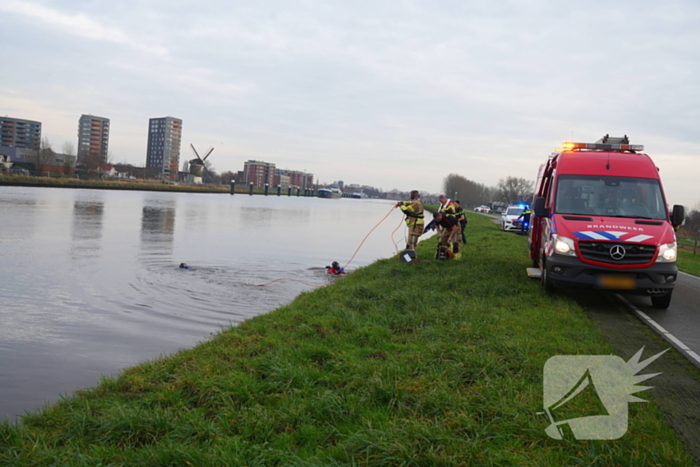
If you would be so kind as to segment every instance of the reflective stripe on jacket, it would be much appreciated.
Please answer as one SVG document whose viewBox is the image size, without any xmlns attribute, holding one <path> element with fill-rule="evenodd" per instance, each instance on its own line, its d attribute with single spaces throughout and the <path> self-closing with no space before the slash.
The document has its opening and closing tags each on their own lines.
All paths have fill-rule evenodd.
<svg viewBox="0 0 700 467">
<path fill-rule="evenodd" d="M 422 202 L 419 199 L 414 201 L 403 201 L 399 207 L 406 216 L 406 222 L 407 226 L 420 225 L 424 225 L 424 210 Z"/>
<path fill-rule="evenodd" d="M 456 209 L 454 203 L 448 199 L 447 199 L 445 203 L 440 205 L 438 209 L 438 212 L 440 212 L 446 215 L 454 215 Z"/>
<path fill-rule="evenodd" d="M 461 224 L 465 224 L 468 222 L 466 217 L 464 209 L 461 206 L 460 208 L 455 210 L 454 216 L 457 218 L 460 223 Z M 462 220 L 458 219 L 463 216 L 465 218 Z"/>
</svg>

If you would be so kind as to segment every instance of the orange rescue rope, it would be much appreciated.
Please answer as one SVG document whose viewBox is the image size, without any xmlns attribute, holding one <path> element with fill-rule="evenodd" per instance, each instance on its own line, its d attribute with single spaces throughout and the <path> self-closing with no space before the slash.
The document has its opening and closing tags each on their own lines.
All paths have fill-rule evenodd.
<svg viewBox="0 0 700 467">
<path fill-rule="evenodd" d="M 394 206 L 393 206 L 386 215 L 369 231 L 353 254 L 348 262 L 343 269 L 346 269 L 347 267 L 352 261 L 366 240 L 373 231 L 393 212 Z M 289 280 L 303 283 L 310 286 L 315 287 L 321 287 L 328 284 L 318 285 L 311 284 L 297 279 L 289 278 L 281 278 L 262 284 L 257 284 L 257 286 L 265 286 L 273 283 L 279 281 L 285 280 Z M 398 254 L 398 247 L 393 239 L 393 231 L 392 234 L 392 241 L 396 247 Z M 394 232 L 399 229 L 397 228 Z M 328 283 L 333 283 L 334 281 Z"/>
<path fill-rule="evenodd" d="M 397 255 L 397 258 L 400 254 L 400 252 L 397 244 L 395 240 L 394 239 L 394 235 L 398 229 L 402 226 L 406 216 L 402 216 L 404 217 L 400 219 L 398 226 L 394 230 L 391 235 L 391 239 L 395 247 Z"/>
<path fill-rule="evenodd" d="M 348 262 L 344 267 L 345 269 L 350 264 L 366 240 L 373 231 L 391 214 L 395 206 L 392 206 L 392 207 L 386 215 L 369 231 L 360 244 Z"/>
</svg>

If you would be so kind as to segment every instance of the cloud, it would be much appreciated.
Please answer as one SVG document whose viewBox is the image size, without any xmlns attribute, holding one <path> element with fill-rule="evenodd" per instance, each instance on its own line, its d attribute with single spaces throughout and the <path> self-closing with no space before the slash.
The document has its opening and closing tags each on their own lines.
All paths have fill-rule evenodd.
<svg viewBox="0 0 700 467">
<path fill-rule="evenodd" d="M 214 162 L 218 170 L 239 170 L 246 159 L 263 159 L 288 168 L 306 169 L 329 181 L 336 180 L 439 192 L 443 177 L 452 171 L 489 186 L 510 175 L 532 179 L 548 154 L 566 140 L 594 141 L 604 134 L 628 134 L 634 142 L 644 144 L 668 176 L 687 173 L 700 140 L 693 126 L 700 116 L 700 103 L 694 78 L 699 73 L 696 57 L 700 34 L 691 21 L 700 14 L 700 2 L 684 0 L 663 4 L 647 0 L 596 1 L 573 4 L 542 0 L 494 2 L 486 0 L 446 1 L 436 5 L 416 0 L 335 2 L 270 0 L 262 3 L 172 0 L 85 2 L 78 0 L 0 0 L 0 26 L 13 40 L 0 45 L 3 56 L 13 64 L 12 73 L 0 77 L 0 89 L 12 89 L 25 105 L 22 117 L 42 121 L 47 132 L 62 133 L 66 125 L 55 120 L 57 108 L 70 116 L 70 140 L 80 112 L 112 118 L 110 148 L 133 163 L 143 163 L 147 118 L 168 115 L 183 118 L 183 141 L 205 146 L 218 143 Z M 695 198 L 694 183 L 685 177 L 665 184 L 680 197 Z"/>
<path fill-rule="evenodd" d="M 57 10 L 49 8 L 37 3 L 15 0 L 4 0 L 0 5 L 0 11 L 18 14 L 32 20 L 37 20 L 53 27 L 65 33 L 93 40 L 110 42 L 128 46 L 146 53 L 159 56 L 165 56 L 169 52 L 165 47 L 146 45 L 141 41 L 121 29 L 102 24 L 86 15 L 81 13 L 77 14 L 67 14 Z"/>
</svg>

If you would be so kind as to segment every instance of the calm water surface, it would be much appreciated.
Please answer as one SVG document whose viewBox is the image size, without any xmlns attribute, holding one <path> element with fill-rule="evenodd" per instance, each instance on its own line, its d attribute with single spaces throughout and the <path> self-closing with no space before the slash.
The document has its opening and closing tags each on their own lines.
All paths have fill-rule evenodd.
<svg viewBox="0 0 700 467">
<path fill-rule="evenodd" d="M 222 328 L 289 303 L 299 292 L 313 288 L 295 281 L 282 281 L 262 287 L 257 285 L 286 276 L 319 285 L 330 280 L 323 268 L 335 259 L 344 266 L 367 233 L 390 211 L 393 203 L 381 200 L 329 199 L 265 196 L 0 187 L 0 417 L 13 419 L 76 389 L 96 385 L 101 374 L 116 374 L 121 369 L 196 344 Z M 359 267 L 397 252 L 390 236 L 401 223 L 400 210 L 395 210 L 368 238 L 348 269 Z M 403 227 L 393 235 L 400 248 L 405 245 Z M 188 271 L 177 267 L 182 261 L 194 267 Z"/>
</svg>

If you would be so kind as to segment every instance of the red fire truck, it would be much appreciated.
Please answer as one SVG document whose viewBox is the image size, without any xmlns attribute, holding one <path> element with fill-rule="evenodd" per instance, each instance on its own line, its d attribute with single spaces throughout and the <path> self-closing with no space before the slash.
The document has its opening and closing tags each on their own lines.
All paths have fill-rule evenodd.
<svg viewBox="0 0 700 467">
<path fill-rule="evenodd" d="M 665 309 L 669 306 L 677 275 L 677 248 L 675 230 L 684 220 L 684 207 L 676 204 L 669 213 L 658 169 L 648 155 L 641 153 L 643 146 L 630 144 L 627 136 L 616 138 L 607 135 L 595 143 L 566 143 L 541 166 L 537 178 L 529 240 L 530 254 L 533 266 L 528 271 L 533 278 L 539 276 L 544 290 L 549 294 L 556 288 L 589 288 L 651 296 L 653 307 Z"/>
</svg>

